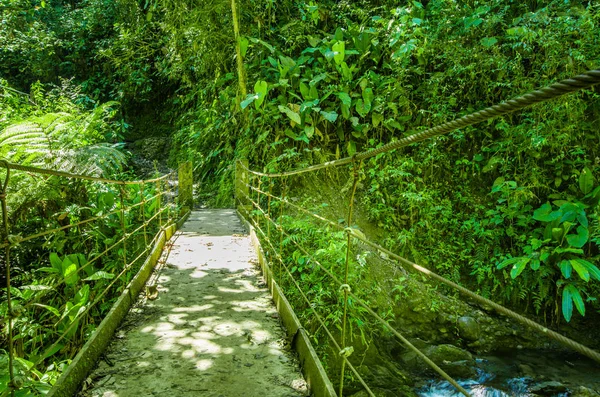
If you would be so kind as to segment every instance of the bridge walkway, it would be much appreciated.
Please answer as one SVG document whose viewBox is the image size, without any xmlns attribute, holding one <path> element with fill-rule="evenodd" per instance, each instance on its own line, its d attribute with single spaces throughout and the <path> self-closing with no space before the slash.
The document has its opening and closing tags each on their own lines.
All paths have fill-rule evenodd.
<svg viewBox="0 0 600 397">
<path fill-rule="evenodd" d="M 158 266 L 134 308 L 129 313 L 101 361 L 86 381 L 80 396 L 124 397 L 161 395 L 223 397 L 236 396 L 257 397 L 261 396 L 294 397 L 306 395 L 306 384 L 299 370 L 297 362 L 290 350 L 270 295 L 259 274 L 256 254 L 251 246 L 251 242 L 234 210 L 202 210 L 193 212 L 185 224 L 166 247 Z"/>
</svg>

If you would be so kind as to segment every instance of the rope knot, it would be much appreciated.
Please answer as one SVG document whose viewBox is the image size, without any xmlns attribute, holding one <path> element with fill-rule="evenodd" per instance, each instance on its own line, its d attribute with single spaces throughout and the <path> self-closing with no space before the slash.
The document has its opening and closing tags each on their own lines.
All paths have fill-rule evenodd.
<svg viewBox="0 0 600 397">
<path fill-rule="evenodd" d="M 340 292 L 346 292 L 350 293 L 351 291 L 351 287 L 347 284 L 342 284 L 339 289 Z"/>
<path fill-rule="evenodd" d="M 351 346 L 347 346 L 349 347 L 346 347 L 339 352 L 339 355 L 343 357 L 349 357 L 354 352 L 354 348 Z"/>
</svg>

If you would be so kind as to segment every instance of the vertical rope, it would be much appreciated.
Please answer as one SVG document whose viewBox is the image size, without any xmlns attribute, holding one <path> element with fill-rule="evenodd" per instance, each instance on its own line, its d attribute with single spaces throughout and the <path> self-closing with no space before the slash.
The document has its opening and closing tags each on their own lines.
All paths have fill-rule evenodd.
<svg viewBox="0 0 600 397">
<path fill-rule="evenodd" d="M 346 348 L 347 318 L 348 296 L 350 288 L 348 284 L 350 258 L 351 252 L 351 233 L 347 233 L 347 245 L 345 263 L 344 284 L 340 287 L 344 294 L 344 303 L 342 323 L 342 329 L 341 344 L 342 350 L 339 355 L 348 355 Z M 354 160 L 353 165 L 353 183 L 348 210 L 347 223 L 347 227 L 350 228 L 352 223 L 354 199 L 359 177 L 359 171 L 362 164 L 362 161 L 357 164 Z M 341 356 L 341 368 L 339 394 L 339 397 L 343 397 L 343 392 L 345 368 L 346 360 Z"/>
<path fill-rule="evenodd" d="M 268 194 L 269 192 L 267 210 L 267 214 L 270 219 L 271 215 L 271 208 L 272 192 L 273 184 L 272 180 L 270 180 L 269 189 Z M 272 222 L 267 222 L 267 238 L 270 242 L 270 223 Z"/>
<path fill-rule="evenodd" d="M 257 197 L 256 201 L 259 206 L 260 206 L 260 192 L 262 181 L 262 180 L 259 176 L 258 178 L 257 189 L 256 194 L 257 192 Z M 260 218 L 258 214 L 256 216 L 256 221 L 260 226 Z"/>
<path fill-rule="evenodd" d="M 157 181 L 157 205 L 156 209 L 159 213 L 159 228 L 162 229 L 162 213 L 161 209 L 162 197 L 162 188 L 161 181 Z"/>
<path fill-rule="evenodd" d="M 286 200 L 287 186 L 287 178 L 283 178 L 282 197 L 282 201 Z M 280 209 L 279 220 L 278 224 L 280 228 L 282 228 L 281 224 L 285 205 L 284 204 L 283 202 L 280 202 Z M 279 252 L 281 256 L 281 254 L 283 250 L 283 237 L 284 235 L 283 230 L 280 230 L 280 237 Z M 279 263 L 279 275 L 281 275 L 282 271 L 282 269 L 281 260 Z M 281 284 L 282 280 L 282 279 L 278 280 Z"/>
<path fill-rule="evenodd" d="M 5 180 L 3 185 L 1 185 L 0 196 L 0 200 L 2 209 L 3 237 L 4 242 L 7 243 L 5 250 L 6 283 L 7 301 L 7 320 L 8 334 L 9 366 L 9 385 L 11 397 L 14 397 L 14 391 L 16 388 L 14 372 L 14 354 L 13 331 L 13 312 L 11 291 L 10 256 L 9 231 L 7 205 L 6 201 L 7 197 L 7 189 L 10 177 L 10 170 L 7 166 Z"/>
<path fill-rule="evenodd" d="M 167 216 L 168 222 L 167 220 L 167 225 L 170 224 L 171 220 L 171 206 L 173 199 L 172 195 L 171 197 L 172 187 L 168 177 L 166 180 L 167 186 L 167 196 L 166 200 L 167 206 Z"/>
<path fill-rule="evenodd" d="M 147 228 L 146 225 L 145 204 L 146 203 L 145 190 L 145 186 L 142 182 L 139 186 L 140 190 L 141 202 L 142 202 L 141 209 L 143 225 L 143 229 L 145 245 L 146 249 L 148 246 Z"/>
<path fill-rule="evenodd" d="M 120 190 L 120 194 L 121 216 L 121 227 L 123 235 L 123 257 L 124 269 L 127 268 L 128 263 L 127 262 L 127 247 L 126 243 L 127 239 L 126 237 L 127 235 L 125 219 L 125 213 L 124 198 L 125 192 L 123 187 L 121 187 Z"/>
</svg>

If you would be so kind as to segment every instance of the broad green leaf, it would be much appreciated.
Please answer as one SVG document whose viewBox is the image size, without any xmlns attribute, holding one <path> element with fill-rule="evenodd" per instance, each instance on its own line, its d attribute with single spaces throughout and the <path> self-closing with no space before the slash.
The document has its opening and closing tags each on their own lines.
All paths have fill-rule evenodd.
<svg viewBox="0 0 600 397">
<path fill-rule="evenodd" d="M 558 211 L 552 212 L 552 207 L 549 203 L 545 203 L 539 208 L 534 211 L 533 218 L 534 219 L 539 221 L 548 222 L 555 220 L 561 217 L 562 213 Z"/>
<path fill-rule="evenodd" d="M 104 271 L 97 271 L 92 275 L 83 280 L 88 281 L 93 281 L 101 279 L 112 279 L 116 276 L 115 275 Z"/>
<path fill-rule="evenodd" d="M 33 303 L 33 305 L 39 307 L 43 308 L 47 310 L 53 314 L 57 317 L 60 317 L 60 313 L 58 309 L 51 306 L 37 303 Z"/>
<path fill-rule="evenodd" d="M 566 253 L 583 254 L 583 250 L 579 248 L 565 248 L 557 247 L 553 250 L 555 254 L 556 253 Z"/>
<path fill-rule="evenodd" d="M 567 322 L 570 322 L 572 316 L 573 306 L 573 301 L 571 289 L 568 288 L 570 285 L 563 289 L 562 296 L 562 312 L 564 317 Z"/>
<path fill-rule="evenodd" d="M 31 285 L 25 285 L 18 288 L 24 290 L 38 291 L 45 290 L 49 290 L 53 288 L 53 287 L 45 285 L 35 284 Z"/>
<path fill-rule="evenodd" d="M 62 272 L 62 261 L 58 256 L 56 253 L 51 253 L 49 259 L 52 266 L 54 268 L 59 272 Z"/>
<path fill-rule="evenodd" d="M 338 92 L 337 95 L 340 100 L 341 100 L 342 104 L 349 106 L 351 105 L 351 98 L 347 93 L 343 92 Z"/>
<path fill-rule="evenodd" d="M 299 139 L 298 138 L 297 134 L 295 134 L 292 130 L 288 129 L 285 130 L 285 135 L 295 140 Z"/>
<path fill-rule="evenodd" d="M 494 37 L 485 37 L 480 40 L 480 42 L 483 46 L 488 48 L 492 46 L 498 42 L 498 40 Z"/>
<path fill-rule="evenodd" d="M 367 52 L 371 44 L 371 34 L 366 32 L 361 32 L 359 35 L 354 38 L 354 43 L 356 48 L 362 53 L 363 53 Z"/>
<path fill-rule="evenodd" d="M 265 100 L 268 90 L 268 85 L 266 81 L 261 80 L 256 82 L 254 86 L 254 90 L 257 96 L 255 103 L 255 108 L 258 109 L 262 105 Z"/>
<path fill-rule="evenodd" d="M 299 114 L 293 111 L 289 108 L 281 105 L 278 106 L 279 111 L 286 114 L 291 120 L 293 122 L 297 124 L 301 124 L 301 119 Z"/>
<path fill-rule="evenodd" d="M 332 46 L 332 50 L 334 54 L 333 57 L 336 64 L 341 65 L 345 58 L 345 42 L 343 41 L 338 41 Z"/>
<path fill-rule="evenodd" d="M 304 100 L 309 100 L 311 99 L 310 96 L 309 88 L 305 83 L 301 82 L 300 83 L 300 91 L 302 96 Z"/>
<path fill-rule="evenodd" d="M 321 111 L 320 113 L 324 118 L 334 124 L 338 117 L 338 113 L 337 113 L 334 111 L 325 112 L 327 111 Z"/>
<path fill-rule="evenodd" d="M 61 271 L 53 267 L 42 267 L 35 270 L 37 271 L 51 273 L 57 273 L 57 274 L 61 272 Z"/>
<path fill-rule="evenodd" d="M 600 269 L 593 264 L 589 262 L 586 260 L 579 258 L 575 258 L 577 259 L 572 259 L 578 262 L 579 264 L 587 269 L 589 273 L 591 278 L 600 281 Z"/>
<path fill-rule="evenodd" d="M 319 97 L 316 85 L 312 85 L 310 86 L 309 95 L 310 99 L 320 100 L 319 99 Z"/>
<path fill-rule="evenodd" d="M 372 114 L 372 123 L 374 127 L 378 127 L 384 119 L 384 116 L 378 113 L 374 112 Z"/>
<path fill-rule="evenodd" d="M 589 225 L 589 224 L 585 211 L 582 211 L 577 214 L 577 219 L 581 225 L 587 228 Z"/>
<path fill-rule="evenodd" d="M 342 116 L 346 119 L 348 119 L 350 116 L 350 106 L 345 104 L 342 104 L 341 107 L 342 112 Z"/>
<path fill-rule="evenodd" d="M 354 141 L 349 141 L 347 145 L 347 150 L 349 155 L 352 156 L 356 153 L 356 145 Z"/>
<path fill-rule="evenodd" d="M 520 275 L 525 268 L 527 264 L 528 263 L 529 263 L 531 259 L 527 257 L 521 257 L 519 261 L 514 264 L 512 269 L 511 270 L 510 274 L 512 279 L 514 279 Z"/>
<path fill-rule="evenodd" d="M 320 108 L 318 107 L 319 101 L 317 98 L 316 100 L 308 101 L 303 102 L 300 107 L 299 110 L 300 113 L 304 113 L 307 109 L 312 109 L 316 111 L 320 111 Z"/>
<path fill-rule="evenodd" d="M 575 271 L 577 272 L 581 279 L 582 279 L 587 282 L 590 278 L 590 275 L 588 269 L 580 263 L 578 259 L 571 259 L 570 262 Z"/>
<path fill-rule="evenodd" d="M 497 269 L 502 269 L 519 261 L 523 257 L 512 257 L 514 258 L 510 258 L 503 261 L 497 265 Z"/>
<path fill-rule="evenodd" d="M 532 270 L 537 271 L 540 267 L 540 260 L 538 259 L 534 259 L 530 261 L 530 266 Z"/>
<path fill-rule="evenodd" d="M 589 232 L 587 228 L 582 226 L 577 226 L 577 234 L 570 234 L 566 236 L 567 241 L 570 246 L 577 248 L 582 248 L 589 239 Z"/>
<path fill-rule="evenodd" d="M 111 209 L 114 205 L 115 199 L 114 194 L 111 192 L 107 192 L 102 194 L 102 200 L 107 209 Z"/>
<path fill-rule="evenodd" d="M 246 55 L 249 44 L 248 38 L 241 36 L 239 38 L 240 52 L 243 59 Z"/>
<path fill-rule="evenodd" d="M 245 100 L 243 100 L 240 104 L 241 109 L 245 109 L 247 107 L 253 102 L 258 99 L 258 95 L 254 94 L 248 94 Z"/>
<path fill-rule="evenodd" d="M 570 284 L 565 287 L 563 291 L 562 306 L 563 314 L 567 322 L 571 322 L 570 321 L 572 315 L 573 301 L 579 313 L 583 316 L 585 316 L 585 306 L 579 290 L 578 288 L 571 284 Z"/>
<path fill-rule="evenodd" d="M 572 273 L 572 267 L 570 261 L 565 259 L 566 260 L 562 260 L 559 264 L 559 266 L 561 270 L 562 275 L 567 279 L 569 279 Z"/>
<path fill-rule="evenodd" d="M 348 67 L 347 63 L 346 62 L 342 62 L 341 66 L 342 72 L 342 76 L 343 76 L 345 80 L 350 81 L 352 80 L 353 76 L 354 65 L 352 68 Z"/>
<path fill-rule="evenodd" d="M 58 344 L 51 346 L 46 350 L 44 352 L 40 358 L 40 359 L 44 359 L 49 357 L 60 351 L 64 346 L 63 344 L 58 343 Z"/>
<path fill-rule="evenodd" d="M 62 273 L 66 284 L 71 286 L 77 283 L 79 279 L 77 272 L 77 264 L 72 262 L 69 258 L 65 258 L 62 264 Z"/>
<path fill-rule="evenodd" d="M 358 99 L 356 103 L 355 108 L 358 114 L 362 117 L 366 117 L 370 109 L 370 104 L 367 108 L 367 106 L 363 101 L 362 99 Z"/>
<path fill-rule="evenodd" d="M 262 45 L 266 48 L 272 53 L 275 52 L 275 48 L 273 46 L 266 42 L 262 40 L 255 38 L 248 39 L 254 43 L 257 43 Z M 273 66 L 273 64 L 275 60 L 271 57 L 269 57 L 269 61 Z M 274 67 L 276 67 L 275 64 Z"/>
<path fill-rule="evenodd" d="M 304 130 L 305 134 L 309 139 L 313 137 L 315 129 L 314 126 L 310 125 L 305 125 Z"/>
<path fill-rule="evenodd" d="M 586 167 L 581 172 L 579 179 L 579 186 L 582 193 L 586 194 L 586 195 L 592 191 L 594 187 L 594 178 L 592 173 L 590 169 Z"/>
<path fill-rule="evenodd" d="M 366 108 L 367 106 L 369 111 L 371 109 L 374 98 L 374 94 L 372 88 L 366 88 L 363 92 L 362 97 L 363 95 L 363 100 Z"/>
<path fill-rule="evenodd" d="M 551 231 L 553 239 L 557 241 L 561 241 L 562 237 L 564 233 L 564 229 L 561 227 L 557 227 L 559 228 L 552 228 Z"/>
<path fill-rule="evenodd" d="M 86 305 L 89 299 L 90 288 L 91 287 L 87 284 L 82 287 L 82 288 L 78 290 L 73 299 L 76 302 L 80 305 Z"/>
</svg>

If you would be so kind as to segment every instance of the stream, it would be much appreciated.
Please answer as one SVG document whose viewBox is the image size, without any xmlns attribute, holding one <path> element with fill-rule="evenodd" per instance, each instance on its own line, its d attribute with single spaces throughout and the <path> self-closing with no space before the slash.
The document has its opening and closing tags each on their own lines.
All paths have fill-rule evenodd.
<svg viewBox="0 0 600 397">
<path fill-rule="evenodd" d="M 515 353 L 491 356 L 484 356 L 477 359 L 477 378 L 458 381 L 473 397 L 513 397 L 546 396 L 560 397 L 575 396 L 600 396 L 600 366 L 591 360 L 573 353 L 524 350 Z M 447 397 L 462 396 L 455 388 L 446 381 L 430 380 L 417 389 L 417 394 L 422 397 Z"/>
</svg>

